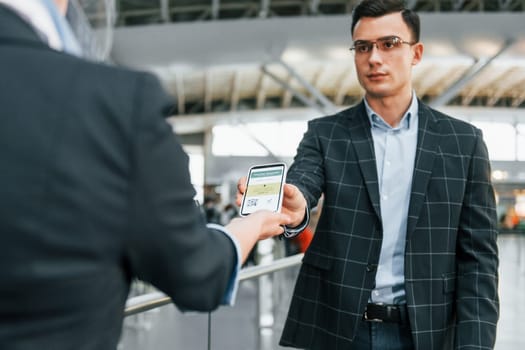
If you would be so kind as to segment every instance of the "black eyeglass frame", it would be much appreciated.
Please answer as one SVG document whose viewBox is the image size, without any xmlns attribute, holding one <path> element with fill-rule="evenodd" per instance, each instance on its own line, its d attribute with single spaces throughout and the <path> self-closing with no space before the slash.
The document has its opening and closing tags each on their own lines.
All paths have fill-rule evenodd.
<svg viewBox="0 0 525 350">
<path fill-rule="evenodd" d="M 373 41 L 363 40 L 358 40 L 354 42 L 352 47 L 348 50 L 353 51 L 357 54 L 365 54 L 370 53 L 373 49 L 374 44 L 378 49 L 380 51 L 389 51 L 398 48 L 403 44 L 406 44 L 411 46 L 417 44 L 417 41 L 410 42 L 404 40 L 398 36 L 394 35 L 382 37 Z M 384 43 L 385 44 L 390 42 L 395 46 L 388 48 L 384 47 Z M 366 51 L 359 51 L 357 47 L 366 47 Z"/>
</svg>

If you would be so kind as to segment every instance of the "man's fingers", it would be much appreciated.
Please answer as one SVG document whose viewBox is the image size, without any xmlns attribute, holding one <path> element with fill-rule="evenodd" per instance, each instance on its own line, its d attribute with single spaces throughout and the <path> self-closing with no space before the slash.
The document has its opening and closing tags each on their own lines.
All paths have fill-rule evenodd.
<svg viewBox="0 0 525 350">
<path fill-rule="evenodd" d="M 247 178 L 248 177 L 244 176 L 240 178 L 237 184 L 237 189 L 238 191 L 241 195 L 245 192 L 246 188 L 246 184 Z"/>
<path fill-rule="evenodd" d="M 240 206 L 242 202 L 242 198 L 244 193 L 246 189 L 246 184 L 247 178 L 245 175 L 238 180 L 237 186 L 236 201 L 237 206 Z"/>
</svg>

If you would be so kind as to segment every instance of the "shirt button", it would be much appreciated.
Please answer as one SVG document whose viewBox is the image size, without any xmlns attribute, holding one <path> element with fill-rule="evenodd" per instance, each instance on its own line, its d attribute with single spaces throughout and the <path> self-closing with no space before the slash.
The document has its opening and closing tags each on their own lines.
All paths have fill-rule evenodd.
<svg viewBox="0 0 525 350">
<path fill-rule="evenodd" d="M 388 196 L 388 195 L 384 195 L 383 194 L 382 199 L 386 201 L 386 199 L 387 201 L 389 197 Z"/>
<path fill-rule="evenodd" d="M 386 165 L 389 166 L 391 165 L 391 162 L 390 161 L 386 161 Z"/>
</svg>

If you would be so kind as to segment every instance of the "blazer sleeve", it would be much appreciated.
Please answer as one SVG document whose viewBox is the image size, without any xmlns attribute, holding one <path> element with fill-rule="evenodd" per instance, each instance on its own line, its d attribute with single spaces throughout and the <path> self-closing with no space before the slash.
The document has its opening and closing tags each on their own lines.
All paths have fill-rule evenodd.
<svg viewBox="0 0 525 350">
<path fill-rule="evenodd" d="M 499 317 L 498 274 L 497 220 L 494 189 L 491 184 L 491 173 L 487 149 L 482 139 L 481 131 L 477 130 L 476 143 L 470 161 L 465 195 L 460 220 L 457 245 L 457 324 L 455 345 L 456 349 L 492 349 L 495 343 L 496 335 L 496 325 Z"/>
<path fill-rule="evenodd" d="M 317 132 L 320 123 L 319 120 L 308 121 L 308 128 L 299 144 L 294 160 L 289 169 L 287 175 L 287 182 L 296 185 L 305 197 L 309 210 L 316 205 L 324 189 L 325 174 L 324 169 L 325 164 L 323 155 Z"/>
<path fill-rule="evenodd" d="M 143 74 L 137 82 L 135 101 L 134 132 L 131 149 L 130 216 L 129 224 L 131 233 L 127 248 L 127 255 L 132 275 L 151 283 L 170 296 L 174 303 L 180 308 L 205 311 L 215 309 L 221 301 L 228 287 L 230 279 L 238 264 L 235 246 L 231 240 L 219 230 L 207 227 L 201 211 L 194 201 L 195 191 L 190 179 L 189 168 L 189 159 L 165 118 L 167 112 L 173 104 L 161 87 L 157 79 L 148 74 Z"/>
</svg>

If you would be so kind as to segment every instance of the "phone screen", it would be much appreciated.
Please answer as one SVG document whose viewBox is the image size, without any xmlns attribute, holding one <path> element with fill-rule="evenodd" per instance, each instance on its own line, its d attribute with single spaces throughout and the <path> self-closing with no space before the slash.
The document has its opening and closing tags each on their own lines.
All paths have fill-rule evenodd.
<svg viewBox="0 0 525 350">
<path fill-rule="evenodd" d="M 286 172 L 286 165 L 282 163 L 257 165 L 250 168 L 247 180 L 247 187 L 244 194 L 240 210 L 240 215 L 245 216 L 250 214 L 258 210 L 280 211 L 282 202 L 283 190 Z"/>
</svg>

